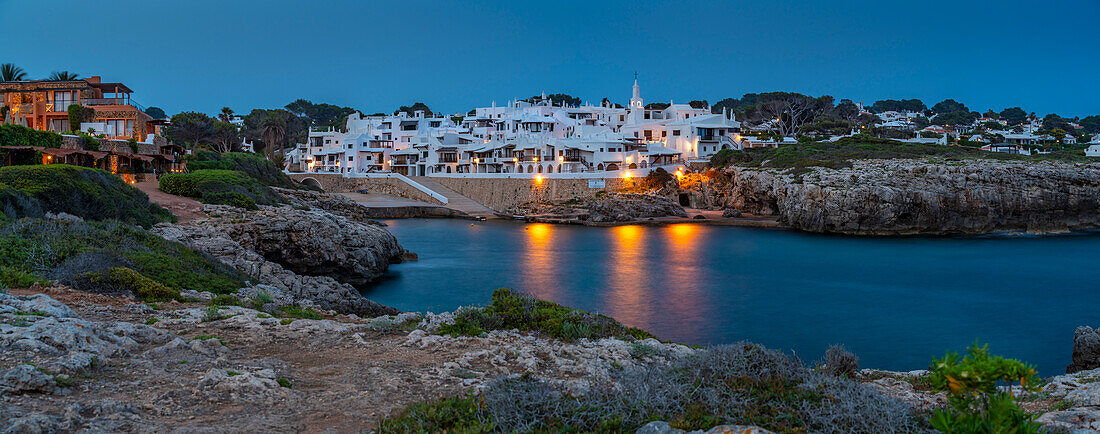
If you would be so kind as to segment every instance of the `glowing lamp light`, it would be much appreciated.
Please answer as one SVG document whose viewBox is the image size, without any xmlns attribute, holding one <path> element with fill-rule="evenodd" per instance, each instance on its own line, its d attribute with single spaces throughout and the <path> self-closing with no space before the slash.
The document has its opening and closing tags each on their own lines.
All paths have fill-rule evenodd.
<svg viewBox="0 0 1100 434">
<path fill-rule="evenodd" d="M 474 158 L 473 161 L 474 164 L 478 164 L 479 163 L 479 159 L 478 158 Z"/>
<path fill-rule="evenodd" d="M 681 170 L 677 170 L 675 173 L 675 175 L 678 179 L 679 178 L 683 177 L 683 173 Z"/>
<path fill-rule="evenodd" d="M 513 158 L 513 162 L 516 163 L 518 163 L 519 160 L 518 157 L 514 157 L 516 158 Z"/>
<path fill-rule="evenodd" d="M 533 161 L 536 162 L 538 162 L 540 160 L 539 157 L 535 156 L 537 157 L 533 157 Z"/>
<path fill-rule="evenodd" d="M 564 156 L 559 156 L 559 162 L 564 162 Z"/>
<path fill-rule="evenodd" d="M 623 178 L 625 179 L 629 179 L 633 176 L 631 172 L 628 171 L 623 174 Z"/>
<path fill-rule="evenodd" d="M 537 175 L 535 178 L 535 180 L 537 184 L 541 184 L 543 182 L 543 178 L 541 175 Z"/>
</svg>

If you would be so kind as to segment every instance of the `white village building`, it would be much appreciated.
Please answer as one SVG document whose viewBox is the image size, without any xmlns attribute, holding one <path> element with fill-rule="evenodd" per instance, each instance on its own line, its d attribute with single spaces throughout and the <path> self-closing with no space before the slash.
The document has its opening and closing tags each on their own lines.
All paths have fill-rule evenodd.
<svg viewBox="0 0 1100 434">
<path fill-rule="evenodd" d="M 665 108 L 646 108 L 636 79 L 629 106 L 602 105 L 558 106 L 545 96 L 528 101 L 514 100 L 503 106 L 477 107 L 467 117 L 431 116 L 421 112 L 379 116 L 363 116 L 357 113 L 350 115 L 344 132 L 331 129 L 311 129 L 307 141 L 286 154 L 287 170 L 351 174 L 389 172 L 410 176 L 431 176 L 435 174 L 494 173 L 586 173 L 641 169 L 706 161 L 720 150 L 759 146 L 776 146 L 789 140 L 761 141 L 740 136 L 741 126 L 732 113 L 711 113 L 710 107 L 697 107 L 670 102 Z"/>
</svg>

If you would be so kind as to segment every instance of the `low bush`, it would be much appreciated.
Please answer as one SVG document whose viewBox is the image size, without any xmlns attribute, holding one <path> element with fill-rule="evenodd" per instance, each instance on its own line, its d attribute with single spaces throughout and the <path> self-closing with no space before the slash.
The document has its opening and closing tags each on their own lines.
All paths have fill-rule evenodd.
<svg viewBox="0 0 1100 434">
<path fill-rule="evenodd" d="M 196 154 L 194 159 L 188 162 L 188 167 L 191 171 L 208 170 L 212 169 L 219 170 L 231 170 L 241 172 L 254 179 L 263 185 L 275 187 L 295 189 L 305 189 L 306 187 L 294 181 L 284 174 L 280 167 L 256 153 L 238 152 L 217 153 L 208 151 L 201 151 Z"/>
<path fill-rule="evenodd" d="M 129 268 L 121 267 L 113 267 L 97 273 L 86 273 L 78 276 L 73 283 L 75 288 L 84 291 L 100 293 L 130 293 L 142 300 L 148 302 L 180 300 L 179 290 L 170 288 L 143 275 Z"/>
<path fill-rule="evenodd" d="M 441 327 L 438 333 L 452 335 L 470 335 L 475 336 L 489 330 L 514 329 L 537 332 L 556 338 L 569 341 L 581 338 L 593 338 L 616 337 L 630 339 L 639 339 L 652 338 L 652 334 L 640 329 L 628 327 L 609 317 L 563 306 L 514 292 L 506 288 L 500 288 L 493 292 L 491 305 L 481 308 L 477 307 L 461 309 L 457 314 L 455 322 Z"/>
<path fill-rule="evenodd" d="M 103 170 L 57 164 L 48 165 L 0 167 L 0 211 L 10 218 L 31 217 L 40 217 L 46 212 L 64 212 L 90 220 L 100 220 L 113 219 L 145 227 L 164 221 L 174 221 L 174 216 L 169 211 L 149 202 L 147 195 L 124 182 L 116 176 Z"/>
<path fill-rule="evenodd" d="M 324 318 L 320 313 L 313 309 L 308 307 L 303 307 L 295 305 L 291 305 L 287 306 L 283 306 L 279 308 L 279 312 L 283 315 L 293 318 L 319 320 Z"/>
<path fill-rule="evenodd" d="M 167 193 L 181 196 L 194 197 L 205 203 L 230 205 L 248 209 L 255 209 L 257 204 L 270 205 L 281 203 L 284 199 L 270 188 L 241 171 L 211 169 L 187 173 L 166 174 L 160 178 L 160 189 Z"/>
<path fill-rule="evenodd" d="M 452 431 L 475 432 L 632 432 L 649 421 L 665 420 L 675 428 L 686 430 L 705 430 L 720 424 L 752 424 L 777 432 L 841 432 L 866 433 L 919 432 L 926 427 L 907 404 L 854 381 L 830 376 L 806 368 L 795 358 L 749 343 L 739 343 L 703 350 L 665 366 L 610 370 L 608 379 L 592 378 L 585 393 L 571 392 L 559 382 L 544 381 L 528 376 L 497 379 L 481 395 L 468 395 L 435 402 L 415 404 L 379 425 L 379 432 L 431 432 Z"/>
<path fill-rule="evenodd" d="M 826 351 L 822 365 L 825 372 L 833 376 L 853 378 L 859 370 L 859 358 L 855 355 L 847 350 L 841 345 L 832 345 Z"/>
<path fill-rule="evenodd" d="M 42 279 L 49 278 L 68 283 L 76 282 L 78 276 L 87 273 L 99 273 L 114 267 L 126 267 L 177 292 L 181 290 L 210 291 L 217 293 L 231 293 L 242 287 L 246 276 L 206 254 L 192 250 L 180 244 L 166 240 L 139 228 L 114 221 L 100 222 L 74 222 L 25 218 L 0 225 L 0 269 L 10 269 Z"/>
<path fill-rule="evenodd" d="M 932 427 L 945 433 L 974 433 L 979 432 L 1002 433 L 1039 433 L 1043 427 L 1035 421 L 1035 415 L 1026 413 L 1016 404 L 1011 393 L 1011 386 L 1017 384 L 1027 391 L 1037 391 L 1039 382 L 1034 367 L 1019 361 L 991 355 L 987 346 L 978 346 L 976 342 L 968 348 L 968 354 L 960 358 L 958 354 L 949 352 L 941 359 L 935 359 L 930 369 L 930 382 L 934 391 L 948 391 L 948 407 L 935 410 L 930 419 Z"/>
</svg>

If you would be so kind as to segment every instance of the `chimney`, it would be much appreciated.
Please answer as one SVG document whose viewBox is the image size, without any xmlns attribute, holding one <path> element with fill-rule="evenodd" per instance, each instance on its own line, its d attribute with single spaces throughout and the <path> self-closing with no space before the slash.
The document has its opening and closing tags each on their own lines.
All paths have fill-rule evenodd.
<svg viewBox="0 0 1100 434">
<path fill-rule="evenodd" d="M 101 83 L 101 77 L 99 76 L 91 76 L 84 79 L 89 83 L 93 84 L 97 84 Z"/>
</svg>

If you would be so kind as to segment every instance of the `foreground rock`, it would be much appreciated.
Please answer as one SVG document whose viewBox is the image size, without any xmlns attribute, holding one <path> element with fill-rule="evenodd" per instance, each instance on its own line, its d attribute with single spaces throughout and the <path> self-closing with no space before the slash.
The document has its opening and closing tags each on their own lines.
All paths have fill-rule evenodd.
<svg viewBox="0 0 1100 434">
<path fill-rule="evenodd" d="M 854 234 L 972 234 L 1005 231 L 1053 232 L 1100 227 L 1100 164 L 1083 164 L 979 160 L 954 162 L 900 160 L 858 160 L 851 167 L 837 170 L 818 168 L 799 174 L 777 169 L 728 168 L 729 181 L 714 187 L 714 202 L 718 207 L 739 209 L 755 214 L 778 214 L 780 222 L 800 230 Z"/>
<path fill-rule="evenodd" d="M 456 218 L 469 217 L 465 212 L 443 206 L 429 205 L 374 206 L 368 207 L 340 194 L 322 193 L 313 191 L 272 188 L 287 197 L 295 207 L 310 207 L 317 208 L 337 214 L 352 220 L 364 223 L 382 225 L 374 219 L 428 218 Z"/>
<path fill-rule="evenodd" d="M 195 250 L 206 253 L 253 278 L 256 286 L 240 291 L 247 296 L 262 290 L 268 292 L 273 299 L 285 301 L 281 304 L 296 304 L 304 306 L 315 306 L 327 310 L 364 316 L 373 316 L 397 313 L 397 310 L 366 299 L 350 284 L 338 282 L 331 277 L 300 275 L 286 269 L 280 264 L 269 261 L 258 253 L 241 245 L 226 233 L 215 229 L 210 225 L 199 226 L 160 224 L 152 228 L 151 232 L 166 239 L 182 243 Z"/>
<path fill-rule="evenodd" d="M 194 221 L 190 225 L 208 228 L 224 233 L 243 247 L 258 253 L 268 260 L 277 263 L 298 274 L 335 276 L 342 281 L 354 284 L 365 284 L 382 275 L 390 264 L 400 262 L 403 251 L 399 246 L 395 237 L 382 227 L 374 224 L 364 224 L 323 210 L 286 207 L 262 207 L 255 212 L 222 205 L 206 205 L 204 211 L 215 218 Z"/>
<path fill-rule="evenodd" d="M 479 338 L 450 338 L 427 333 L 419 327 L 437 327 L 441 317 L 409 313 L 366 320 L 350 315 L 320 320 L 277 318 L 255 310 L 233 306 L 219 309 L 220 319 L 210 320 L 206 308 L 193 307 L 155 311 L 142 304 L 127 304 L 128 298 L 93 295 L 77 291 L 50 293 L 70 302 L 73 317 L 32 319 L 32 327 L 13 324 L 20 319 L 13 313 L 0 313 L 0 329 L 6 338 L 0 341 L 0 426 L 19 432 L 154 432 L 210 430 L 220 432 L 368 432 L 380 419 L 410 404 L 482 387 L 500 375 L 530 374 L 581 384 L 607 372 L 613 364 L 666 363 L 673 351 L 692 351 L 676 344 L 644 361 L 630 355 L 626 342 L 614 340 L 563 342 L 512 332 L 494 332 Z M 92 343 L 86 349 L 98 361 L 71 371 L 53 371 L 69 359 L 64 352 L 33 351 L 59 345 L 55 338 L 81 323 Z M 64 306 L 51 297 L 39 296 L 0 297 L 3 312 L 30 300 L 54 309 Z M 78 343 L 65 340 L 64 349 L 80 350 Z M 91 317 L 114 318 L 126 321 L 97 321 Z M 108 299 L 102 306 L 88 301 Z"/>
</svg>

